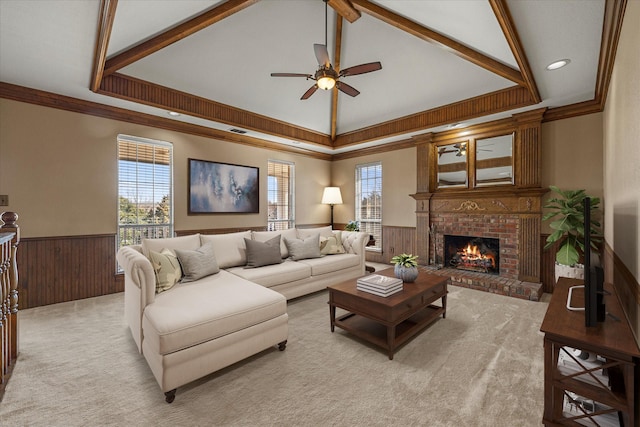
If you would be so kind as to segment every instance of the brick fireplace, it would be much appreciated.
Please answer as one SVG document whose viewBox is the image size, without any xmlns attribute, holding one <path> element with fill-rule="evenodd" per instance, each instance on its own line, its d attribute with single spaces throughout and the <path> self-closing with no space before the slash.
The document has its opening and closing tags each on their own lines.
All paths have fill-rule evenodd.
<svg viewBox="0 0 640 427">
<path fill-rule="evenodd" d="M 417 251 L 420 258 L 434 273 L 449 276 L 451 284 L 464 286 L 521 298 L 537 300 L 542 293 L 541 274 L 541 236 L 542 196 L 549 190 L 540 186 L 540 122 L 544 109 L 515 115 L 511 118 L 478 126 L 460 131 L 449 131 L 438 134 L 426 134 L 415 137 L 417 150 L 417 193 L 412 195 L 416 202 L 416 219 Z M 438 162 L 442 154 L 462 145 L 472 148 L 483 138 L 506 134 L 513 134 L 513 143 L 511 164 L 514 179 L 506 185 L 492 185 L 481 182 L 474 168 L 479 168 L 480 161 L 471 156 L 466 163 L 466 180 L 455 182 L 455 188 L 440 187 L 438 175 L 445 169 L 454 170 L 454 166 L 448 165 L 441 166 Z M 497 275 L 481 271 L 462 271 L 445 264 L 445 235 L 483 237 L 497 240 L 499 248 L 499 266 Z M 494 159 L 495 164 L 503 165 L 506 158 Z"/>
</svg>

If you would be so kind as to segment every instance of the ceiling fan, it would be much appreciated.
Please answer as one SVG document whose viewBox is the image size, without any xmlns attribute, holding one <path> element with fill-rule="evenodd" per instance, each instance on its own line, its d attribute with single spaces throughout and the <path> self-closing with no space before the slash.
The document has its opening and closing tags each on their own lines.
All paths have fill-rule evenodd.
<svg viewBox="0 0 640 427">
<path fill-rule="evenodd" d="M 302 95 L 301 100 L 305 100 L 315 93 L 317 89 L 329 90 L 335 87 L 342 92 L 350 96 L 354 97 L 360 94 L 358 90 L 347 84 L 339 80 L 340 78 L 372 72 L 382 69 L 381 62 L 374 62 L 362 64 L 336 71 L 331 64 L 327 48 L 327 4 L 328 0 L 323 0 L 325 3 L 325 44 L 314 44 L 314 52 L 319 65 L 318 70 L 313 74 L 291 73 L 271 73 L 271 77 L 303 77 L 317 82 Z"/>
<path fill-rule="evenodd" d="M 455 154 L 458 158 L 459 157 L 466 155 L 466 143 L 457 143 L 453 145 L 453 149 L 448 149 L 447 145 L 438 149 L 438 153 L 439 157 L 446 153 L 457 153 Z"/>
<path fill-rule="evenodd" d="M 466 155 L 467 149 L 467 143 L 457 143 L 453 145 L 453 149 L 448 149 L 448 146 L 444 146 L 438 149 L 438 155 L 439 157 L 446 153 L 456 153 L 455 156 L 460 157 Z M 477 151 L 485 151 L 490 152 L 494 150 L 481 149 L 477 149 Z"/>
</svg>

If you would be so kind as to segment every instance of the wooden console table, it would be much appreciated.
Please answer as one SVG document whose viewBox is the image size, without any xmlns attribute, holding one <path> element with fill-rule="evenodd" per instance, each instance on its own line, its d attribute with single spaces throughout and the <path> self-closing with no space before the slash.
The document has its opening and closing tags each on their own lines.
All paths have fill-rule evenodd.
<svg viewBox="0 0 640 427">
<path fill-rule="evenodd" d="M 544 375 L 544 406 L 543 425 L 548 426 L 559 426 L 600 425 L 603 416 L 613 417 L 621 426 L 635 427 L 639 425 L 640 352 L 612 285 L 606 284 L 604 288 L 612 294 L 605 297 L 607 316 L 605 321 L 594 327 L 586 328 L 583 311 L 571 311 L 566 308 L 566 304 L 569 287 L 583 284 L 581 280 L 559 278 L 540 330 L 545 334 L 544 341 L 545 366 Z M 598 356 L 599 362 L 595 367 L 575 356 L 573 348 Z M 579 306 L 584 300 L 583 289 L 574 290 L 572 305 Z M 565 403 L 572 407 L 574 411 L 567 411 Z"/>
</svg>

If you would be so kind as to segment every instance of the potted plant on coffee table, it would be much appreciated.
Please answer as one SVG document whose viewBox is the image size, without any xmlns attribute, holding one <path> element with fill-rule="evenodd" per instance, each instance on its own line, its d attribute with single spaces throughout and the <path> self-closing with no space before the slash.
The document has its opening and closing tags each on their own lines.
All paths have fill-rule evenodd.
<svg viewBox="0 0 640 427">
<path fill-rule="evenodd" d="M 560 241 L 560 246 L 556 254 L 556 267 L 555 276 L 557 281 L 558 277 L 584 278 L 584 266 L 579 263 L 582 253 L 589 248 L 584 248 L 584 210 L 583 201 L 585 197 L 589 197 L 584 190 L 562 190 L 555 186 L 549 187 L 557 195 L 549 199 L 544 207 L 548 212 L 543 216 L 542 221 L 553 220 L 548 225 L 555 231 L 547 237 L 545 249 L 551 247 Z M 596 197 L 591 197 L 590 228 L 592 236 L 599 234 L 600 223 L 595 218 L 594 214 L 600 204 L 600 199 Z M 597 243 L 601 240 L 595 236 L 591 241 L 591 251 L 598 253 Z"/>
<path fill-rule="evenodd" d="M 403 280 L 403 282 L 414 282 L 417 278 L 418 274 L 417 261 L 418 256 L 411 254 L 402 253 L 402 254 L 394 256 L 391 260 L 391 264 L 395 264 L 394 271 L 395 276 Z"/>
</svg>

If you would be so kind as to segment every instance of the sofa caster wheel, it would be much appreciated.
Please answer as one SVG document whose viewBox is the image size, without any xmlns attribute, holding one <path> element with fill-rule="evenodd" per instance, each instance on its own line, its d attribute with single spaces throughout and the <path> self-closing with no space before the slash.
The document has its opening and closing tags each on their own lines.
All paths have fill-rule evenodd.
<svg viewBox="0 0 640 427">
<path fill-rule="evenodd" d="M 280 351 L 284 351 L 286 347 L 287 341 L 287 340 L 284 341 L 278 344 L 278 348 Z"/>
<path fill-rule="evenodd" d="M 174 401 L 176 392 L 176 389 L 174 389 L 164 393 L 166 402 L 170 404 L 171 403 Z"/>
</svg>

